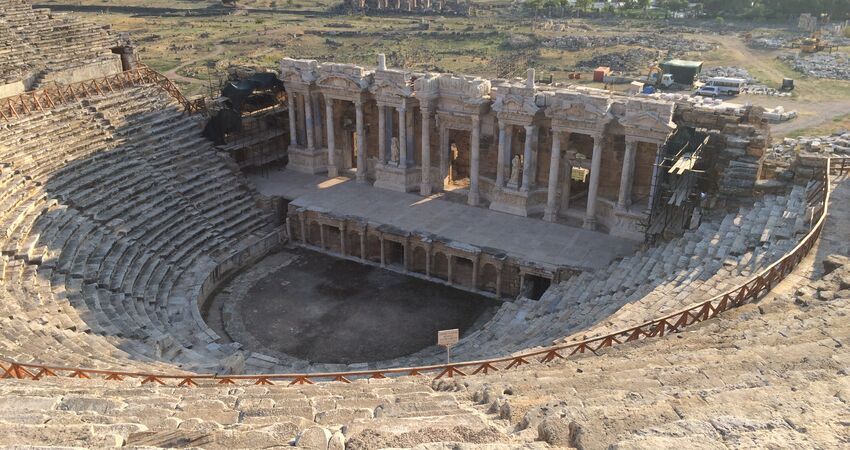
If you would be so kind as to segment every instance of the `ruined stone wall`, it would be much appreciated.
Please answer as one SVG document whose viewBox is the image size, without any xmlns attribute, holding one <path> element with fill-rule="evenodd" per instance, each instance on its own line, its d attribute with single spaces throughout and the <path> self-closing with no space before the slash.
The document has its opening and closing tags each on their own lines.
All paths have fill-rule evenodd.
<svg viewBox="0 0 850 450">
<path fill-rule="evenodd" d="M 761 173 L 761 169 L 765 153 L 770 140 L 770 131 L 768 122 L 762 115 L 763 109 L 759 107 L 751 107 L 742 115 L 734 112 L 693 107 L 679 104 L 674 119 L 679 125 L 705 129 L 711 136 L 706 149 L 710 154 L 703 156 L 713 160 L 706 178 L 716 182 L 715 188 L 721 195 L 750 195 Z"/>
</svg>

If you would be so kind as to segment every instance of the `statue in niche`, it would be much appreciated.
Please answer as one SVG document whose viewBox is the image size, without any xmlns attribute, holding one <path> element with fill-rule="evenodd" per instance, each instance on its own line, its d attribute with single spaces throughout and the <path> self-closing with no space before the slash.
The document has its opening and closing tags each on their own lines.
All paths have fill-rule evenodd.
<svg viewBox="0 0 850 450">
<path fill-rule="evenodd" d="M 509 182 L 510 186 L 514 187 L 518 186 L 521 167 L 521 160 L 520 155 L 515 155 L 511 162 L 511 170 Z"/>
<path fill-rule="evenodd" d="M 397 137 L 392 137 L 391 142 L 391 163 L 398 165 L 400 158 L 400 154 L 399 141 Z"/>
</svg>

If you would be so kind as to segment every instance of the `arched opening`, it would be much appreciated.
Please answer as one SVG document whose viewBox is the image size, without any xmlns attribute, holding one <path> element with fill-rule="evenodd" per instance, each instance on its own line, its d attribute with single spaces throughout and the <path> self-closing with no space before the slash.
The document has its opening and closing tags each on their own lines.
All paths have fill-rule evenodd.
<svg viewBox="0 0 850 450">
<path fill-rule="evenodd" d="M 401 243 L 385 239 L 384 244 L 384 252 L 385 264 L 393 267 L 404 269 L 404 247 Z"/>
<path fill-rule="evenodd" d="M 455 257 L 452 276 L 453 280 L 450 280 L 453 284 L 471 289 L 475 288 L 473 281 L 473 274 L 474 266 L 473 261 L 465 258 Z"/>
<path fill-rule="evenodd" d="M 426 251 L 423 247 L 419 246 L 414 246 L 412 252 L 412 258 L 410 264 L 410 270 L 417 273 L 426 274 L 427 270 L 426 264 L 427 260 L 427 255 Z"/>
<path fill-rule="evenodd" d="M 367 233 L 366 238 L 366 259 L 373 262 L 380 263 L 381 261 L 381 247 L 380 238 L 376 235 Z"/>
<path fill-rule="evenodd" d="M 320 224 L 315 221 L 311 221 L 308 227 L 307 242 L 311 245 L 317 246 L 321 246 L 321 233 Z"/>
<path fill-rule="evenodd" d="M 347 232 L 347 236 L 346 243 L 347 248 L 346 250 L 348 255 L 359 258 L 363 258 L 363 255 L 361 253 L 361 236 L 359 232 L 351 230 Z"/>
<path fill-rule="evenodd" d="M 445 253 L 440 252 L 436 252 L 433 257 L 433 261 L 431 273 L 433 277 L 448 281 L 448 258 Z"/>
<path fill-rule="evenodd" d="M 329 225 L 325 225 L 325 246 L 327 250 L 337 253 L 342 254 L 341 237 L 341 233 L 339 228 Z"/>
<path fill-rule="evenodd" d="M 497 293 L 498 271 L 496 267 L 492 264 L 487 263 L 483 265 L 479 279 L 479 289 L 491 293 Z"/>
</svg>

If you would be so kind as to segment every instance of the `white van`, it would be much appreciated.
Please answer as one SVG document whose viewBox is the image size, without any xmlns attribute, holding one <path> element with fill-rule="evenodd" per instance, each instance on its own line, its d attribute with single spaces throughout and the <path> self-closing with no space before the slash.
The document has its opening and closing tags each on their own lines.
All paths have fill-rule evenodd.
<svg viewBox="0 0 850 450">
<path fill-rule="evenodd" d="M 706 81 L 703 87 L 716 87 L 719 95 L 737 95 L 741 93 L 742 89 L 746 84 L 746 80 L 741 78 L 717 77 L 713 77 Z"/>
</svg>

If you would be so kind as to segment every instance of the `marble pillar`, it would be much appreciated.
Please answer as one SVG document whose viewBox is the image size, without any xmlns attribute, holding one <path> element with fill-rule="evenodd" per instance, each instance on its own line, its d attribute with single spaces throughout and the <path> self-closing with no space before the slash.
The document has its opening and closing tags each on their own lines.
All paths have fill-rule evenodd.
<svg viewBox="0 0 850 450">
<path fill-rule="evenodd" d="M 617 205 L 619 209 L 627 209 L 631 204 L 631 196 L 635 166 L 636 156 L 637 140 L 627 139 L 625 143 L 625 150 L 620 182 L 618 200 Z"/>
<path fill-rule="evenodd" d="M 366 160 L 365 137 L 365 132 L 363 112 L 363 105 L 361 101 L 355 101 L 356 115 L 357 150 L 357 158 L 356 179 L 358 183 L 366 183 Z"/>
<path fill-rule="evenodd" d="M 379 105 L 378 108 L 378 131 L 379 135 L 378 144 L 378 160 L 380 164 L 386 164 L 386 149 L 387 139 L 386 116 L 386 107 Z"/>
<path fill-rule="evenodd" d="M 402 107 L 397 108 L 398 114 L 398 129 L 399 161 L 399 167 L 403 168 L 407 168 L 407 129 L 406 118 L 407 120 L 406 108 Z"/>
<path fill-rule="evenodd" d="M 421 108 L 421 115 L 422 119 L 421 128 L 421 149 L 422 153 L 421 158 L 421 172 L 420 194 L 424 196 L 431 195 L 432 191 L 431 178 L 431 147 L 430 143 L 431 121 L 431 111 L 426 108 Z"/>
<path fill-rule="evenodd" d="M 598 194 L 601 166 L 602 150 L 603 138 L 601 134 L 593 136 L 593 149 L 586 209 L 586 215 L 583 226 L 585 229 L 594 230 L 596 227 L 596 205 Z"/>
<path fill-rule="evenodd" d="M 500 121 L 498 127 L 499 127 L 498 146 L 496 180 L 496 187 L 500 188 L 504 187 L 505 181 L 506 157 L 506 124 Z"/>
<path fill-rule="evenodd" d="M 552 143 L 550 159 L 547 198 L 547 203 L 544 212 L 544 220 L 552 222 L 557 221 L 557 190 L 559 175 L 559 164 L 561 157 L 561 151 L 560 130 L 552 130 Z"/>
<path fill-rule="evenodd" d="M 335 158 L 336 149 L 335 148 L 335 134 L 334 119 L 333 104 L 334 100 L 326 97 L 325 100 L 327 137 L 328 159 L 328 176 L 333 178 L 339 176 L 338 167 Z"/>
<path fill-rule="evenodd" d="M 472 127 L 470 142 L 471 149 L 470 168 L 470 182 L 468 198 L 468 205 L 476 206 L 480 204 L 479 189 L 479 173 L 480 151 L 480 119 L 477 115 L 471 117 Z"/>
<path fill-rule="evenodd" d="M 309 93 L 304 96 L 304 103 L 305 113 L 304 111 L 306 134 L 307 148 L 311 150 L 315 149 L 315 134 L 313 120 L 313 116 L 312 97 Z"/>
<path fill-rule="evenodd" d="M 532 147 L 534 132 L 534 125 L 525 125 L 525 137 L 523 159 L 522 180 L 521 191 L 529 191 L 532 182 L 533 172 L 532 164 L 533 162 Z"/>
<path fill-rule="evenodd" d="M 288 117 L 290 137 L 290 146 L 295 147 L 297 146 L 297 137 L 296 116 L 296 112 L 294 96 L 296 94 L 293 92 L 288 92 L 287 97 Z"/>
</svg>

